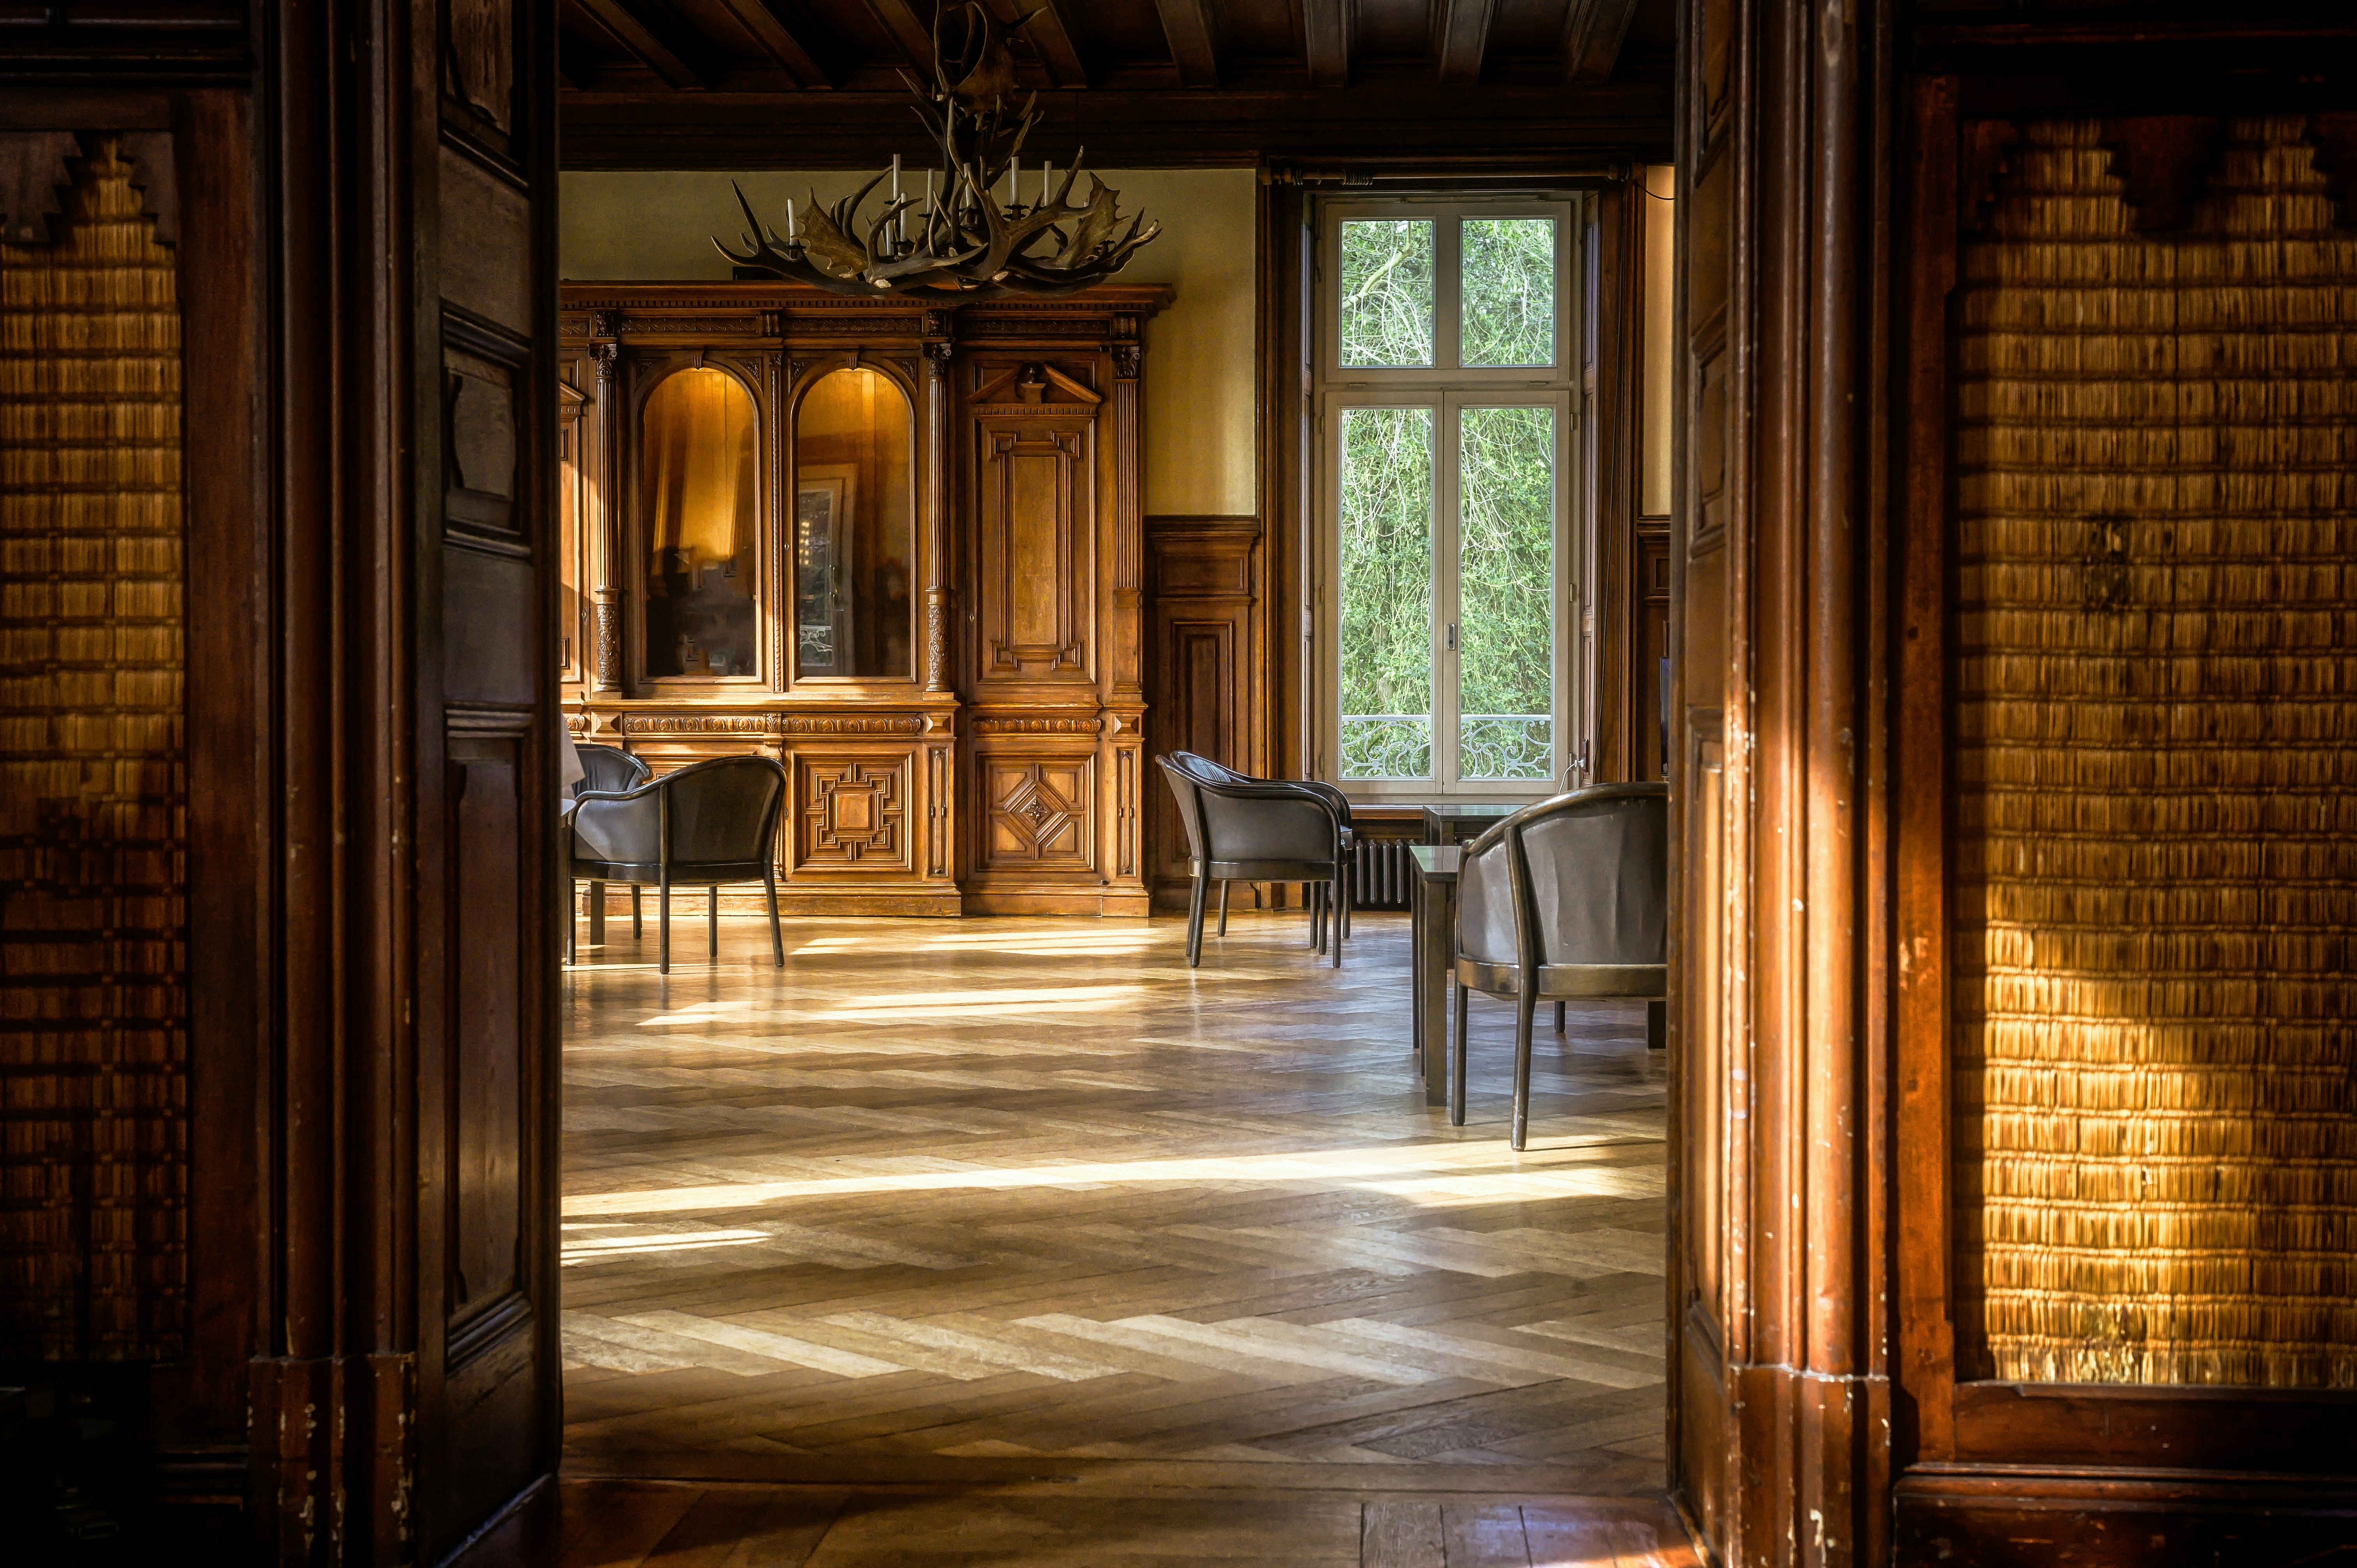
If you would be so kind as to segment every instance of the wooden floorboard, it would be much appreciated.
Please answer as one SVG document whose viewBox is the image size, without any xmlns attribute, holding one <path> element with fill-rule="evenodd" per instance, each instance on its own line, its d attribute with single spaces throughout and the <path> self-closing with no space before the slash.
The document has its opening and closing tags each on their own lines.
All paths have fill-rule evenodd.
<svg viewBox="0 0 2357 1568">
<path fill-rule="evenodd" d="M 1305 951 L 1300 918 L 1240 914 L 1190 972 L 1176 920 L 788 921 L 786 968 L 770 965 L 760 923 L 724 920 L 721 961 L 685 960 L 665 979 L 620 921 L 566 978 L 564 1328 L 567 1374 L 565 1563 L 1672 1563 L 1663 1491 L 1663 1071 L 1638 1004 L 1575 1005 L 1564 1036 L 1541 1028 L 1529 1150 L 1506 1146 L 1511 1012 L 1476 1001 L 1469 1124 L 1426 1106 L 1408 1054 L 1405 919 L 1362 915 L 1340 972 Z M 1266 1517 L 1220 1507 L 1265 1491 Z"/>
</svg>

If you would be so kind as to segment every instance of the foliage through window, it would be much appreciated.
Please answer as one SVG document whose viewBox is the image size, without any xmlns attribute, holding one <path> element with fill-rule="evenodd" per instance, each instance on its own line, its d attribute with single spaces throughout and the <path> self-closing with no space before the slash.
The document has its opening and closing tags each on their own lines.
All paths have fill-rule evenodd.
<svg viewBox="0 0 2357 1568">
<path fill-rule="evenodd" d="M 1570 703 L 1565 575 L 1571 491 L 1565 470 L 1572 413 L 1564 251 L 1571 210 L 1568 202 L 1502 209 L 1467 204 L 1385 215 L 1340 211 L 1328 229 L 1320 404 L 1331 584 L 1325 643 L 1332 700 L 1328 774 L 1369 788 L 1542 791 L 1562 775 Z"/>
</svg>

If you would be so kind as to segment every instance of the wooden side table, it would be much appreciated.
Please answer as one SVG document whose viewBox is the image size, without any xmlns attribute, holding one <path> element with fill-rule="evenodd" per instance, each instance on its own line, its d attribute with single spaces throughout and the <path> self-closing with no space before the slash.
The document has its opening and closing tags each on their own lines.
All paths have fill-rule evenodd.
<svg viewBox="0 0 2357 1568">
<path fill-rule="evenodd" d="M 1455 801 L 1424 806 L 1422 810 L 1426 841 L 1430 845 L 1455 846 L 1471 840 L 1495 822 L 1520 810 L 1528 802 Z"/>
</svg>

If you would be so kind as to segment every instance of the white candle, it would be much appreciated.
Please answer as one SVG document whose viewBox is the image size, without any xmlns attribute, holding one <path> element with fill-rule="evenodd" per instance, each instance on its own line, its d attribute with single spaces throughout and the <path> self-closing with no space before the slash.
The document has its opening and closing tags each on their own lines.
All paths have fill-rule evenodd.
<svg viewBox="0 0 2357 1568">
<path fill-rule="evenodd" d="M 788 217 L 788 232 L 787 237 L 790 243 L 793 243 L 797 237 L 796 220 L 792 199 L 787 199 Z"/>
<path fill-rule="evenodd" d="M 1011 210 L 1019 200 L 1019 156 L 1010 160 L 1008 181 L 1008 206 Z"/>
<path fill-rule="evenodd" d="M 1048 160 L 1043 164 L 1040 205 L 1044 208 L 1049 202 L 1050 196 L 1050 187 L 1052 180 L 1052 160 Z"/>
<path fill-rule="evenodd" d="M 891 169 L 891 197 L 897 201 L 900 194 L 900 177 L 901 158 L 899 155 L 893 155 Z"/>
</svg>

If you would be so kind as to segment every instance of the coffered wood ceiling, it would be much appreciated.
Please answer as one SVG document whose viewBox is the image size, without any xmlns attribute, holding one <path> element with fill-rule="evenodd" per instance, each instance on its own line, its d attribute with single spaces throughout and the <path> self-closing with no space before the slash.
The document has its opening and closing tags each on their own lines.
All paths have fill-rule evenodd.
<svg viewBox="0 0 2357 1568">
<path fill-rule="evenodd" d="M 1318 162 L 1524 165 L 1663 154 L 1669 139 L 1672 0 L 991 0 L 1001 17 L 1039 12 L 1016 44 L 1020 86 L 1039 92 L 1044 119 L 1027 152 L 1063 159 L 1084 143 L 1092 164 L 1221 165 L 1273 157 Z M 934 0 L 559 0 L 564 165 L 572 168 L 860 167 L 898 151 L 917 158 L 925 151 L 900 73 L 929 78 Z"/>
</svg>

